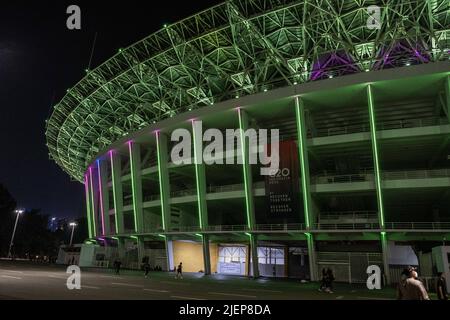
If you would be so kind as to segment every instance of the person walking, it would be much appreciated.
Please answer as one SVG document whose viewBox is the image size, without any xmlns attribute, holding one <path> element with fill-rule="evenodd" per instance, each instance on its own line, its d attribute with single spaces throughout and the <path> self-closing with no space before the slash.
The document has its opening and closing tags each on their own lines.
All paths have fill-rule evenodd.
<svg viewBox="0 0 450 320">
<path fill-rule="evenodd" d="M 335 280 L 333 272 L 331 269 L 332 268 L 327 268 L 326 275 L 326 287 L 325 291 L 329 293 L 333 293 L 333 281 Z"/>
<path fill-rule="evenodd" d="M 446 281 L 444 274 L 441 272 L 438 273 L 438 278 L 436 286 L 436 289 L 438 300 L 448 300 L 448 294 L 447 290 Z"/>
<path fill-rule="evenodd" d="M 322 275 L 321 282 L 320 286 L 318 290 L 321 292 L 326 289 L 327 277 L 326 269 L 324 267 L 322 270 Z"/>
<path fill-rule="evenodd" d="M 416 268 L 412 267 L 413 266 L 409 266 L 402 271 L 402 277 L 398 285 L 397 292 L 397 300 L 430 300 L 427 292 L 422 282 L 418 278 L 418 274 Z"/>
<path fill-rule="evenodd" d="M 179 279 L 183 279 L 182 272 L 182 262 L 180 262 L 180 264 L 178 266 L 176 272 L 177 270 L 176 277 L 174 278 L 178 279 L 181 278 Z"/>
<path fill-rule="evenodd" d="M 150 264 L 147 262 L 145 262 L 144 267 L 145 274 L 145 278 L 147 278 L 150 270 Z"/>
<path fill-rule="evenodd" d="M 121 261 L 120 260 L 116 260 L 114 263 L 115 270 L 115 274 L 117 275 L 121 275 L 120 274 Z"/>
</svg>

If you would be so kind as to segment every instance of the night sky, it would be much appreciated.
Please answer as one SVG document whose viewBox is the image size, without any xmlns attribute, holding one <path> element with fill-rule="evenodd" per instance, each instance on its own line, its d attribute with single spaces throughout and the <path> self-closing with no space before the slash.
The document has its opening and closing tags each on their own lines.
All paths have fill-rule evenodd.
<svg viewBox="0 0 450 320">
<path fill-rule="evenodd" d="M 19 207 L 41 209 L 43 214 L 61 217 L 75 217 L 84 215 L 84 189 L 82 184 L 71 180 L 53 161 L 49 160 L 45 137 L 45 121 L 51 113 L 51 106 L 55 104 L 64 96 L 66 89 L 71 87 L 83 77 L 84 71 L 88 66 L 95 33 L 98 33 L 91 68 L 97 66 L 117 52 L 118 48 L 125 47 L 160 29 L 164 23 L 172 23 L 221 2 L 212 0 L 158 1 L 143 0 L 111 1 L 98 0 L 84 1 L 46 1 L 31 0 L 27 1 L 0 1 L 0 135 L 2 139 L 0 158 L 0 183 L 6 186 L 16 200 Z M 81 30 L 67 30 L 66 25 L 67 16 L 66 8 L 72 4 L 79 5 L 82 13 Z"/>
</svg>

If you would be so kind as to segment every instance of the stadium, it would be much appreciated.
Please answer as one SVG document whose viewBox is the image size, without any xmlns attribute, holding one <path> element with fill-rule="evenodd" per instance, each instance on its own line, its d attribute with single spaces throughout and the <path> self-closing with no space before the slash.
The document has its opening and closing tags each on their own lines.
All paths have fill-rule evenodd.
<svg viewBox="0 0 450 320">
<path fill-rule="evenodd" d="M 144 260 L 167 271 L 183 261 L 184 271 L 250 276 L 285 277 L 316 281 L 323 267 L 332 267 L 338 281 L 354 283 L 366 282 L 368 265 L 379 265 L 386 284 L 396 281 L 403 265 L 418 265 L 425 276 L 438 270 L 449 272 L 450 207 L 450 3 L 445 0 L 421 1 L 291 0 L 230 0 L 173 24 L 124 49 L 93 70 L 86 70 L 86 76 L 73 86 L 54 108 L 45 128 L 50 157 L 73 179 L 85 185 L 89 237 L 85 244 L 84 265 L 107 266 L 118 258 L 128 268 L 138 268 Z M 261 176 L 261 164 L 249 164 L 248 155 L 257 152 L 254 141 L 243 136 L 234 156 L 243 155 L 242 163 L 208 165 L 204 163 L 176 164 L 171 161 L 172 131 L 182 128 L 190 131 L 198 120 L 205 129 L 279 129 L 281 175 Z M 379 6 L 379 26 L 371 17 L 369 6 Z M 193 137 L 193 158 L 202 150 L 202 141 Z"/>
</svg>

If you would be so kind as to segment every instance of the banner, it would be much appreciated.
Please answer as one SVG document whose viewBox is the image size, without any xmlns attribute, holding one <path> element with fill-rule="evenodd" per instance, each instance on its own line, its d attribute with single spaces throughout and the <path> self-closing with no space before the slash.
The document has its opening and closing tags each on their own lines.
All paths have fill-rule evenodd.
<svg viewBox="0 0 450 320">
<path fill-rule="evenodd" d="M 280 141 L 279 146 L 280 164 L 279 169 L 273 176 L 266 176 L 265 180 L 266 196 L 268 207 L 267 219 L 269 223 L 293 223 L 299 221 L 299 173 L 298 148 L 295 141 L 289 140 L 287 141 Z M 270 146 L 267 147 L 270 151 Z"/>
</svg>

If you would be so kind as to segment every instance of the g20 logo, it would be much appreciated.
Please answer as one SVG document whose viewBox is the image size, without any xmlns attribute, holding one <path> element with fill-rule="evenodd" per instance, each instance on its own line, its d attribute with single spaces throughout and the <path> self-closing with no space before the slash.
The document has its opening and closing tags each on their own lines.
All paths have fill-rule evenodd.
<svg viewBox="0 0 450 320">
<path fill-rule="evenodd" d="M 288 177 L 290 176 L 290 169 L 288 168 L 277 169 L 272 175 L 270 175 L 271 178 Z"/>
</svg>

